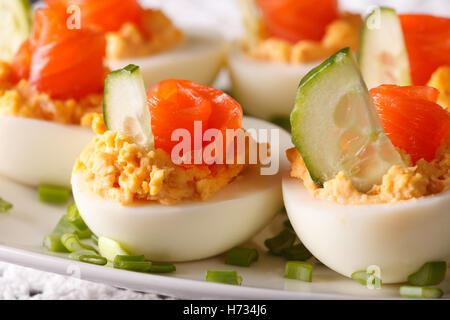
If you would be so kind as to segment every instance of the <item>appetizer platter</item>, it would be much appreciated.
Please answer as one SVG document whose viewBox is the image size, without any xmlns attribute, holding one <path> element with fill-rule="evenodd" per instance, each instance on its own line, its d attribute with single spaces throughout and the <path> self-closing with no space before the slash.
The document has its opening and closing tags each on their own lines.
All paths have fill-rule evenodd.
<svg viewBox="0 0 450 320">
<path fill-rule="evenodd" d="M 0 259 L 21 265 L 146 292 L 156 292 L 181 298 L 252 299 L 449 298 L 450 218 L 450 19 L 431 15 L 399 14 L 392 8 L 376 8 L 366 16 L 339 11 L 337 0 L 321 0 L 321 6 L 310 0 L 239 0 L 247 35 L 227 48 L 221 36 L 204 30 L 179 30 L 162 11 L 141 7 L 137 1 L 47 0 L 34 13 L 27 1 L 4 0 L 2 14 L 19 22 L 9 26 L 12 40 L 4 39 L 0 46 Z M 226 57 L 232 85 L 231 95 L 211 86 Z"/>
</svg>

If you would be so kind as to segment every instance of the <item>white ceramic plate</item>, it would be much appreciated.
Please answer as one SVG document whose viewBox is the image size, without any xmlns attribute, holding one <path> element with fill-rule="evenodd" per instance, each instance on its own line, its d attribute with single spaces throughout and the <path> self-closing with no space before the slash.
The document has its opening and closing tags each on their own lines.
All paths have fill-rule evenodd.
<svg viewBox="0 0 450 320">
<path fill-rule="evenodd" d="M 50 206 L 39 202 L 36 190 L 0 177 L 0 196 L 14 204 L 14 208 L 6 214 L 0 214 L 0 260 L 42 270 L 60 274 L 78 276 L 83 279 L 146 292 L 155 292 L 181 298 L 196 299 L 324 299 L 373 298 L 399 298 L 397 285 L 384 285 L 380 290 L 372 290 L 340 275 L 320 264 L 315 265 L 312 284 L 283 278 L 285 259 L 268 255 L 262 242 L 280 231 L 282 223 L 288 217 L 284 214 L 279 214 L 274 221 L 245 245 L 257 248 L 260 253 L 260 259 L 249 268 L 231 266 L 224 264 L 224 255 L 195 262 L 176 263 L 177 271 L 172 274 L 163 275 L 145 274 L 82 263 L 70 260 L 64 254 L 49 254 L 41 245 L 43 237 L 52 230 L 61 216 L 65 211 L 65 207 Z M 223 285 L 204 281 L 207 270 L 236 270 L 243 278 L 242 286 Z M 447 294 L 443 297 L 450 298 L 450 276 L 440 286 Z M 280 134 L 288 135 L 284 131 Z M 248 119 L 249 121 L 262 122 Z"/>
<path fill-rule="evenodd" d="M 83 279 L 146 292 L 155 292 L 183 298 L 196 299 L 336 299 L 359 298 L 398 298 L 398 286 L 385 285 L 379 290 L 371 290 L 334 272 L 322 265 L 317 265 L 314 271 L 312 284 L 283 278 L 285 261 L 281 258 L 275 257 L 265 253 L 263 241 L 278 232 L 287 215 L 281 214 L 266 228 L 245 245 L 257 247 L 261 258 L 249 268 L 231 266 L 223 263 L 224 256 L 193 262 L 176 264 L 177 270 L 174 274 L 162 275 L 143 274 L 72 261 L 61 254 L 49 254 L 41 245 L 44 235 L 50 232 L 66 209 L 40 203 L 37 199 L 37 193 L 34 189 L 20 185 L 4 178 L 0 178 L 0 195 L 14 203 L 14 208 L 6 214 L 0 214 L 0 260 L 42 270 L 65 275 L 78 275 Z M 236 270 L 243 278 L 242 287 L 204 282 L 206 270 Z M 440 287 L 447 293 L 445 297 L 450 299 L 450 276 Z"/>
</svg>

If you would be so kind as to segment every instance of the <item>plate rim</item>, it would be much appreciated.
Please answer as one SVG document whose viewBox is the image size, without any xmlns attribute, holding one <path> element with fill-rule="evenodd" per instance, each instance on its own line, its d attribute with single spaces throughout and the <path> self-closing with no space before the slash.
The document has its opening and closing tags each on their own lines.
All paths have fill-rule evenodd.
<svg viewBox="0 0 450 320">
<path fill-rule="evenodd" d="M 146 274 L 85 263 L 56 256 L 13 247 L 0 243 L 0 260 L 9 263 L 65 276 L 72 276 L 68 272 L 69 266 L 78 266 L 80 271 L 80 279 L 112 286 L 150 293 L 166 295 L 179 299 L 218 300 L 231 300 L 235 299 L 248 300 L 354 300 L 393 299 L 378 297 L 363 297 L 337 293 L 317 293 L 242 286 L 236 286 L 182 278 L 150 274 Z"/>
</svg>

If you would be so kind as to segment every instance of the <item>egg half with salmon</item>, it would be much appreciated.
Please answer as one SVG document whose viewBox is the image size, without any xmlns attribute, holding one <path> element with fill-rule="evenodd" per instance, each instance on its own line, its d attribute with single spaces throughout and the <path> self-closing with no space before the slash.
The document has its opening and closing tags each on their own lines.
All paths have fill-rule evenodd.
<svg viewBox="0 0 450 320">
<path fill-rule="evenodd" d="M 268 223 L 282 207 L 281 182 L 281 172 L 287 169 L 287 161 L 280 159 L 280 154 L 290 145 L 288 133 L 264 121 L 243 117 L 241 106 L 228 95 L 216 89 L 185 80 L 168 79 L 160 82 L 145 93 L 140 67 L 131 65 L 113 72 L 106 79 L 104 112 L 107 129 L 100 132 L 85 148 L 77 160 L 72 175 L 72 188 L 75 201 L 81 216 L 88 226 L 96 235 L 115 240 L 130 254 L 142 254 L 153 261 L 190 261 L 214 256 L 246 241 Z M 275 131 L 275 134 L 257 135 L 251 138 L 246 134 L 255 130 Z M 274 172 L 264 174 L 269 154 L 270 163 L 276 165 Z M 231 140 L 226 138 L 231 132 L 237 133 Z M 245 139 L 239 140 L 239 133 Z"/>
<path fill-rule="evenodd" d="M 222 64 L 223 46 L 220 37 L 197 35 L 194 40 L 185 40 L 183 35 L 161 11 L 142 8 L 136 1 L 64 1 L 48 0 L 45 7 L 37 10 L 30 35 L 26 24 L 8 24 L 12 40 L 16 35 L 29 34 L 10 61 L 1 62 L 0 91 L 0 153 L 7 155 L 0 159 L 0 174 L 29 185 L 48 184 L 62 186 L 70 186 L 70 175 L 74 160 L 94 134 L 91 128 L 104 126 L 102 116 L 102 105 L 104 80 L 108 72 L 113 56 L 119 64 L 130 58 L 140 59 L 149 85 L 167 77 L 184 77 L 207 83 L 213 81 Z M 19 22 L 31 16 L 30 8 L 8 0 L 9 9 L 1 12 L 11 15 Z M 6 47 L 10 48 L 15 44 L 9 41 Z"/>
<path fill-rule="evenodd" d="M 307 74 L 300 83 L 294 108 L 291 115 L 292 137 L 295 147 L 286 152 L 292 167 L 283 179 L 283 195 L 286 209 L 293 227 L 301 240 L 314 256 L 330 268 L 348 277 L 356 272 L 376 269 L 383 283 L 394 283 L 405 282 L 408 276 L 430 261 L 448 261 L 450 257 L 450 237 L 447 226 L 450 222 L 450 184 L 450 113 L 437 103 L 439 91 L 431 87 L 416 86 L 381 85 L 368 91 L 349 48 L 345 48 L 333 55 Z"/>
<path fill-rule="evenodd" d="M 163 80 L 169 78 L 189 79 L 196 82 L 209 85 L 213 82 L 224 63 L 225 45 L 223 37 L 219 34 L 210 30 L 189 29 L 185 31 L 180 30 L 165 13 L 160 10 L 142 7 L 137 0 L 111 0 L 107 1 L 89 0 L 45 0 L 49 6 L 60 6 L 70 11 L 74 19 L 78 16 L 81 28 L 87 27 L 94 28 L 106 34 L 106 64 L 112 70 L 118 69 L 132 63 L 140 66 L 146 87 L 150 87 Z"/>
</svg>

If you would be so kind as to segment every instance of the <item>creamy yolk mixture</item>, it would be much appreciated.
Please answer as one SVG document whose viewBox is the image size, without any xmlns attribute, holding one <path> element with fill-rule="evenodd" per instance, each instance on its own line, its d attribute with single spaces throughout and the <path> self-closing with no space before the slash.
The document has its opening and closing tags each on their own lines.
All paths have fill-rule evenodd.
<svg viewBox="0 0 450 320">
<path fill-rule="evenodd" d="M 342 172 L 338 173 L 335 178 L 324 183 L 323 188 L 317 186 L 312 180 L 300 154 L 295 148 L 287 150 L 287 156 L 291 164 L 290 176 L 302 180 L 305 186 L 314 197 L 324 200 L 333 201 L 342 204 L 356 204 L 356 205 L 397 202 L 403 200 L 407 200 L 444 192 L 450 190 L 450 139 L 447 144 L 442 147 L 438 150 L 436 158 L 430 162 L 421 159 L 413 167 L 409 157 L 404 151 L 398 150 L 402 156 L 406 167 L 394 166 L 383 176 L 381 185 L 375 185 L 369 192 L 365 193 L 360 192 L 354 188 L 349 178 Z"/>
<path fill-rule="evenodd" d="M 103 94 L 91 94 L 78 101 L 73 99 L 64 100 L 52 99 L 49 95 L 39 92 L 27 80 L 22 80 L 18 83 L 14 85 L 9 82 L 10 69 L 10 65 L 0 61 L 0 116 L 7 116 L 29 118 L 57 122 L 63 124 L 70 124 L 79 125 L 84 123 L 88 126 L 92 125 L 88 119 L 84 119 L 94 112 L 100 112 L 102 108 Z"/>
<path fill-rule="evenodd" d="M 169 18 L 162 12 L 158 10 L 146 9 L 143 15 L 143 28 L 147 34 L 144 34 L 134 23 L 125 23 L 118 32 L 110 32 L 106 34 L 107 43 L 106 54 L 107 59 L 115 60 L 122 59 L 145 56 L 166 50 L 180 43 L 184 38 L 183 32 L 176 28 Z"/>
<path fill-rule="evenodd" d="M 128 205 L 140 201 L 154 201 L 166 205 L 172 205 L 184 200 L 199 200 L 204 201 L 208 199 L 236 178 L 246 166 L 241 164 L 224 165 L 198 165 L 186 167 L 177 166 L 172 162 L 169 154 L 162 149 L 158 149 L 149 151 L 133 142 L 130 137 L 115 131 L 106 131 L 105 133 L 97 136 L 87 147 L 76 162 L 74 169 L 74 174 L 81 174 L 89 190 L 107 199 L 116 201 L 123 205 Z"/>
<path fill-rule="evenodd" d="M 450 112 L 450 66 L 441 66 L 433 73 L 427 85 L 435 88 L 439 90 L 440 94 L 437 102 L 445 109 Z"/>
<path fill-rule="evenodd" d="M 342 13 L 341 17 L 327 26 L 326 33 L 321 42 L 305 40 L 302 40 L 294 44 L 282 39 L 274 38 L 264 38 L 263 34 L 258 44 L 246 53 L 253 59 L 296 64 L 312 62 L 325 59 L 326 58 L 343 47 L 349 47 L 353 50 L 357 50 L 359 43 L 359 34 L 362 23 L 362 20 L 359 14 Z"/>
</svg>

